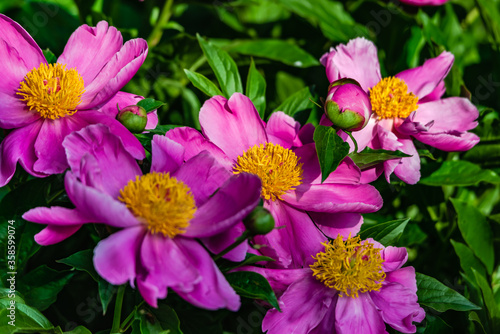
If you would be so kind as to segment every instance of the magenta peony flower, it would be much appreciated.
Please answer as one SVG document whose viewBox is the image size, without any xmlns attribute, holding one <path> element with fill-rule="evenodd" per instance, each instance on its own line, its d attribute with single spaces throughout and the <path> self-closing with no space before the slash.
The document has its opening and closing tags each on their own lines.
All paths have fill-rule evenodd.
<svg viewBox="0 0 500 334">
<path fill-rule="evenodd" d="M 445 151 L 464 151 L 470 149 L 479 142 L 479 137 L 467 131 L 477 127 L 478 110 L 468 99 L 456 97 L 441 99 L 445 91 L 444 79 L 451 68 L 454 58 L 450 52 L 443 52 L 437 57 L 426 61 L 423 66 L 403 71 L 395 76 L 382 79 L 376 49 L 373 43 L 363 38 L 356 38 L 345 45 L 341 44 L 320 59 L 326 70 L 327 76 L 330 82 L 343 78 L 351 78 L 359 82 L 362 88 L 369 94 L 373 113 L 365 129 L 353 133 L 360 150 L 367 146 L 374 149 L 399 150 L 412 156 L 388 161 L 364 173 L 363 181 L 374 181 L 384 170 L 387 181 L 393 172 L 402 180 L 409 184 L 415 184 L 420 178 L 420 161 L 418 153 L 412 141 L 412 137 L 423 143 Z M 328 125 L 328 121 L 324 118 L 321 124 Z"/>
<path fill-rule="evenodd" d="M 148 50 L 146 41 L 139 39 L 130 40 L 123 44 L 121 33 L 103 21 L 98 23 L 96 27 L 81 26 L 72 35 L 56 64 L 48 64 L 41 50 L 32 38 L 20 25 L 4 15 L 0 14 L 0 53 L 2 57 L 0 68 L 4 76 L 3 82 L 0 86 L 0 128 L 13 129 L 4 139 L 0 145 L 0 186 L 7 184 L 14 174 L 17 162 L 29 173 L 38 177 L 61 173 L 68 167 L 62 143 L 67 135 L 90 124 L 99 123 L 105 124 L 121 137 L 126 148 L 136 159 L 144 159 L 144 151 L 138 140 L 115 119 L 116 114 L 97 111 L 114 97 L 114 105 L 122 99 L 131 100 L 128 93 L 116 94 L 132 77 L 145 60 Z"/>
<path fill-rule="evenodd" d="M 316 252 L 324 237 L 312 222 L 313 220 L 325 234 L 331 235 L 357 233 L 362 222 L 361 213 L 377 211 L 382 205 L 382 198 L 374 187 L 359 183 L 360 171 L 350 159 L 345 159 L 338 168 L 325 182 L 321 184 L 321 172 L 312 136 L 314 128 L 311 124 L 300 129 L 300 124 L 291 117 L 281 112 L 272 113 L 267 123 L 263 122 L 249 98 L 237 92 L 228 100 L 221 96 L 214 97 L 206 101 L 200 112 L 200 122 L 204 136 L 194 129 L 188 128 L 175 128 L 165 135 L 185 147 L 187 157 L 196 154 L 202 150 L 208 150 L 233 174 L 250 173 L 258 175 L 262 182 L 261 197 L 265 206 L 272 214 L 278 227 L 286 227 L 255 238 L 259 244 L 273 245 L 273 249 L 268 247 L 261 248 L 261 252 L 276 259 L 279 265 L 286 266 L 293 264 L 302 265 L 311 261 L 310 254 Z M 209 246 L 215 251 L 220 247 L 225 247 L 224 242 L 229 243 L 240 235 L 244 227 L 240 224 L 238 229 L 231 230 L 219 243 L 212 242 Z M 231 259 L 235 260 L 242 259 L 245 255 L 247 245 L 243 244 Z"/>
<path fill-rule="evenodd" d="M 259 202 L 261 184 L 259 178 L 250 174 L 233 175 L 224 168 L 206 151 L 186 159 L 184 149 L 178 144 L 163 136 L 155 136 L 152 141 L 152 164 L 150 173 L 143 175 L 133 156 L 126 151 L 120 138 L 116 136 L 105 126 L 100 124 L 89 126 L 66 137 L 63 143 L 71 170 L 65 175 L 65 186 L 67 193 L 75 208 L 71 209 L 60 207 L 41 207 L 33 209 L 22 215 L 25 220 L 49 225 L 34 237 L 39 244 L 48 245 L 61 241 L 75 232 L 85 223 L 101 223 L 120 229 L 99 243 L 94 251 L 94 265 L 98 273 L 112 284 L 119 285 L 128 282 L 134 287 L 134 281 L 145 300 L 152 306 L 157 306 L 157 299 L 165 298 L 169 287 L 193 305 L 208 309 L 227 308 L 234 311 L 240 307 L 239 298 L 219 270 L 206 250 L 196 239 L 209 237 L 220 234 L 242 220 Z"/>
<path fill-rule="evenodd" d="M 242 268 L 260 273 L 267 278 L 278 296 L 281 313 L 276 309 L 269 310 L 263 319 L 262 330 L 268 334 L 286 334 L 293 333 L 316 334 L 326 334 L 330 333 L 345 334 L 387 333 L 385 323 L 402 333 L 416 333 L 416 328 L 413 322 L 421 322 L 425 317 L 425 312 L 417 303 L 415 271 L 413 267 L 401 267 L 407 260 L 407 250 L 402 247 L 385 247 L 371 238 L 361 242 L 359 237 L 344 239 L 339 235 L 335 240 L 323 243 L 324 249 L 313 258 L 315 262 L 307 268 L 274 269 L 251 267 Z"/>
<path fill-rule="evenodd" d="M 434 6 L 438 6 L 443 4 L 449 1 L 450 0 L 399 0 L 403 3 L 416 6 L 427 6 L 425 5 Z"/>
</svg>

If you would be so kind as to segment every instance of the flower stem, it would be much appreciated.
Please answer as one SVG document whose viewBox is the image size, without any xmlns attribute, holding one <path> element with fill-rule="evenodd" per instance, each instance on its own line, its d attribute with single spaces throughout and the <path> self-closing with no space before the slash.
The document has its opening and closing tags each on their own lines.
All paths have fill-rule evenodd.
<svg viewBox="0 0 500 334">
<path fill-rule="evenodd" d="M 354 145 L 355 149 L 354 148 L 354 153 L 358 153 L 358 147 L 357 142 L 350 131 L 343 131 L 348 134 L 348 135 L 351 139 Z"/>
<path fill-rule="evenodd" d="M 251 236 L 250 235 L 248 232 L 249 231 L 244 231 L 241 236 L 236 239 L 235 242 L 226 248 L 221 252 L 219 254 L 215 255 L 213 259 L 214 261 L 219 259 L 226 254 L 238 246 Z"/>
<path fill-rule="evenodd" d="M 136 314 L 139 309 L 144 303 L 146 301 L 142 300 L 127 317 L 122 323 L 120 327 L 123 332 L 127 331 L 127 330 L 132 324 L 134 320 Z"/>
<path fill-rule="evenodd" d="M 111 334 L 116 333 L 121 333 L 120 329 L 121 315 L 123 301 L 125 289 L 126 285 L 121 285 L 118 290 L 115 303 L 115 306 L 113 319 L 112 328 L 110 332 Z"/>
<path fill-rule="evenodd" d="M 153 30 L 147 40 L 148 46 L 152 48 L 157 45 L 160 41 L 162 36 L 164 27 L 169 20 L 172 14 L 171 9 L 173 4 L 173 0 L 167 0 L 153 29 Z"/>
</svg>

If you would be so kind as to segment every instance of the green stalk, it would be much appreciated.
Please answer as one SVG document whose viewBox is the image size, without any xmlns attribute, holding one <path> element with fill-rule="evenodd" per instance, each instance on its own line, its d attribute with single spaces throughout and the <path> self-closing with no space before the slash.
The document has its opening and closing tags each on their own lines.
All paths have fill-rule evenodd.
<svg viewBox="0 0 500 334">
<path fill-rule="evenodd" d="M 153 30 L 147 40 L 149 48 L 152 48 L 157 45 L 160 41 L 162 36 L 164 27 L 168 22 L 172 14 L 171 10 L 173 4 L 173 0 L 167 0 L 153 29 Z"/>
<path fill-rule="evenodd" d="M 125 289 L 125 285 L 121 285 L 118 290 L 116 298 L 115 305 L 113 320 L 112 327 L 110 332 L 111 334 L 116 333 L 121 333 L 120 327 L 121 319 L 121 314 L 122 308 Z"/>
</svg>

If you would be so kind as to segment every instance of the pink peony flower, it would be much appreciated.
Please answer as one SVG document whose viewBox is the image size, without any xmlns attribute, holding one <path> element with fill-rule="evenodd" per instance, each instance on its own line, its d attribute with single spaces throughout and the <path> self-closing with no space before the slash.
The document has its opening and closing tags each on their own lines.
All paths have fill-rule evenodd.
<svg viewBox="0 0 500 334">
<path fill-rule="evenodd" d="M 67 135 L 90 124 L 99 123 L 105 124 L 121 137 L 126 148 L 136 159 L 144 159 L 144 151 L 138 140 L 115 119 L 116 113 L 98 111 L 112 99 L 115 107 L 117 102 L 133 99 L 134 95 L 126 93 L 117 93 L 133 76 L 144 61 L 148 50 L 146 42 L 142 39 L 128 40 L 124 45 L 120 32 L 103 21 L 99 22 L 96 27 L 81 26 L 71 36 L 62 54 L 58 59 L 56 64 L 47 64 L 42 52 L 31 36 L 17 23 L 0 13 L 0 53 L 2 57 L 0 69 L 4 76 L 3 82 L 0 86 L 0 128 L 13 129 L 4 139 L 0 145 L 0 186 L 7 184 L 14 174 L 17 162 L 30 174 L 39 177 L 61 173 L 68 167 L 62 143 Z"/>
<path fill-rule="evenodd" d="M 85 223 L 102 223 L 120 230 L 100 241 L 94 251 L 94 265 L 99 275 L 116 286 L 128 282 L 134 287 L 134 280 L 145 301 L 156 308 L 158 299 L 166 298 L 169 287 L 184 299 L 196 306 L 208 309 L 227 308 L 234 311 L 240 307 L 239 296 L 235 293 L 215 264 L 210 255 L 197 240 L 220 234 L 238 223 L 258 204 L 261 184 L 259 178 L 250 174 L 233 175 L 224 168 L 206 151 L 187 159 L 180 145 L 163 136 L 155 136 L 152 141 L 152 164 L 150 173 L 143 175 L 133 156 L 127 152 L 121 139 L 112 133 L 106 126 L 98 124 L 89 126 L 67 136 L 63 143 L 71 169 L 65 176 L 66 193 L 76 208 L 50 207 L 35 208 L 22 215 L 25 220 L 49 225 L 34 237 L 42 245 L 54 244 L 72 235 Z"/>
<path fill-rule="evenodd" d="M 402 247 L 385 247 L 371 238 L 361 242 L 359 238 L 343 238 L 339 235 L 335 240 L 323 243 L 324 249 L 314 257 L 315 262 L 310 267 L 281 269 L 246 267 L 241 269 L 258 272 L 267 278 L 277 295 L 282 313 L 275 309 L 269 310 L 263 319 L 262 330 L 268 334 L 286 334 L 290 333 L 321 334 L 333 333 L 345 334 L 387 333 L 385 323 L 402 333 L 416 333 L 416 326 L 412 323 L 422 321 L 425 317 L 425 312 L 417 303 L 415 271 L 413 267 L 401 267 L 407 260 L 407 250 Z"/>
<path fill-rule="evenodd" d="M 191 128 L 177 128 L 168 132 L 166 136 L 182 145 L 186 151 L 186 158 L 203 150 L 209 150 L 228 171 L 236 174 L 245 172 L 258 175 L 262 182 L 261 197 L 265 206 L 272 214 L 278 227 L 285 227 L 255 238 L 259 244 L 273 245 L 273 249 L 267 247 L 261 248 L 261 252 L 278 260 L 277 264 L 285 267 L 293 264 L 302 265 L 311 261 L 310 254 L 316 251 L 324 237 L 313 222 L 320 226 L 321 230 L 328 235 L 357 233 L 362 223 L 361 213 L 377 211 L 382 205 L 382 198 L 374 187 L 359 183 L 360 171 L 350 159 L 345 159 L 338 168 L 325 182 L 321 184 L 321 172 L 312 135 L 315 127 L 308 125 L 303 127 L 291 117 L 281 112 L 272 113 L 267 123 L 263 122 L 249 98 L 237 92 L 228 100 L 221 96 L 214 97 L 206 101 L 200 112 L 200 119 L 203 135 Z M 210 243 L 209 248 L 215 252 L 239 236 L 244 228 L 240 223 L 239 228 L 229 231 L 224 240 Z M 247 245 L 243 244 L 232 255 L 232 260 L 242 260 L 247 250 Z"/>
<path fill-rule="evenodd" d="M 468 99 L 459 97 L 441 98 L 445 91 L 444 79 L 451 68 L 454 58 L 450 52 L 443 52 L 437 57 L 426 61 L 422 66 L 404 71 L 393 77 L 381 78 L 379 62 L 377 56 L 377 50 L 373 43 L 363 38 L 356 38 L 345 45 L 341 44 L 320 59 L 326 70 L 327 76 L 330 82 L 343 78 L 351 78 L 359 82 L 361 86 L 370 97 L 373 113 L 365 129 L 353 133 L 360 150 L 367 146 L 374 149 L 399 150 L 412 156 L 405 158 L 390 160 L 363 173 L 363 181 L 369 182 L 377 178 L 384 170 L 387 181 L 393 172 L 402 180 L 409 184 L 415 184 L 420 178 L 420 161 L 418 153 L 412 141 L 412 137 L 423 143 L 445 151 L 464 151 L 470 149 L 479 142 L 479 137 L 467 131 L 477 127 L 478 110 Z M 321 124 L 329 125 L 328 120 L 323 119 Z"/>
</svg>

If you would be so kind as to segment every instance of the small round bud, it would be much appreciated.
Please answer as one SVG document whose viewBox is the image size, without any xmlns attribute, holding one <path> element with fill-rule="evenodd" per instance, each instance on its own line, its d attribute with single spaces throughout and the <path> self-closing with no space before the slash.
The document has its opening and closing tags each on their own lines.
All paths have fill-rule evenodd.
<svg viewBox="0 0 500 334">
<path fill-rule="evenodd" d="M 116 118 L 121 123 L 130 131 L 133 133 L 139 133 L 143 132 L 146 126 L 147 122 L 147 113 L 145 109 L 139 106 L 135 105 L 131 105 L 124 108 L 120 110 Z"/>
<path fill-rule="evenodd" d="M 371 105 L 369 97 L 357 83 L 351 79 L 342 79 L 332 83 L 324 106 L 326 117 L 332 122 L 334 126 L 343 130 L 352 131 L 358 131 L 365 127 L 371 115 Z"/>
<path fill-rule="evenodd" d="M 243 221 L 245 226 L 250 235 L 263 235 L 268 233 L 274 229 L 275 225 L 275 221 L 270 212 L 266 209 L 262 207 L 256 207 Z"/>
</svg>

